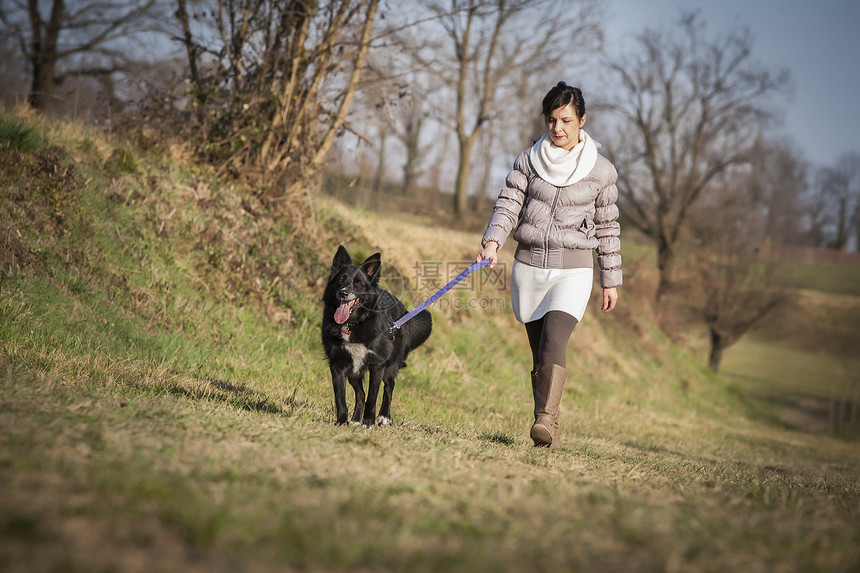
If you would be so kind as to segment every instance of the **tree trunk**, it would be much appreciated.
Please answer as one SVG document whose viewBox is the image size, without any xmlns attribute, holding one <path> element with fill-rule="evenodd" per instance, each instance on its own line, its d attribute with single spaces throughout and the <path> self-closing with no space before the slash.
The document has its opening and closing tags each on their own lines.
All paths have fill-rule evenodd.
<svg viewBox="0 0 860 573">
<path fill-rule="evenodd" d="M 33 108 L 43 112 L 50 112 L 55 85 L 55 67 L 58 56 L 57 51 L 57 43 L 64 13 L 64 0 L 54 0 L 49 22 L 44 27 L 41 17 L 37 0 L 28 0 L 28 6 L 31 28 L 30 60 L 33 72 L 30 92 L 27 98 L 29 105 Z"/>
<path fill-rule="evenodd" d="M 206 95 L 202 86 L 197 66 L 195 50 L 187 12 L 186 0 L 177 0 L 178 4 L 178 13 L 183 32 L 183 40 L 185 44 L 189 65 L 189 69 L 192 83 L 195 87 L 195 100 L 201 103 L 205 103 Z"/>
<path fill-rule="evenodd" d="M 459 219 L 467 212 L 468 190 L 468 183 L 470 172 L 470 167 L 471 155 L 474 142 L 474 137 L 460 137 L 460 149 L 458 169 L 455 186 L 454 201 L 454 213 L 456 218 Z"/>
<path fill-rule="evenodd" d="M 422 119 L 414 115 L 407 120 L 406 131 L 406 159 L 403 168 L 403 195 L 409 197 L 414 195 L 417 176 L 417 170 L 420 157 L 420 151 L 419 147 L 421 130 L 423 123 Z"/>
<path fill-rule="evenodd" d="M 359 47 L 354 62 L 352 73 L 337 112 L 332 119 L 330 127 L 323 137 L 321 142 L 313 157 L 311 164 L 314 170 L 318 169 L 329 152 L 337 135 L 344 123 L 352 102 L 358 89 L 361 73 L 364 67 L 371 40 L 371 33 L 377 9 L 379 4 L 379 0 L 368 0 L 366 12 Z"/>
<path fill-rule="evenodd" d="M 32 108 L 45 113 L 50 112 L 54 87 L 54 62 L 46 59 L 40 56 L 36 56 L 32 59 L 33 65 L 33 77 L 30 91 L 27 98 L 28 103 Z"/>
<path fill-rule="evenodd" d="M 860 200 L 855 206 L 854 213 L 852 219 L 852 231 L 854 235 L 855 241 L 854 247 L 855 251 L 860 251 Z"/>
<path fill-rule="evenodd" d="M 709 366 L 713 373 L 718 373 L 720 365 L 726 345 L 725 341 L 714 328 L 710 328 L 710 340 L 711 342 L 709 358 Z"/>
<path fill-rule="evenodd" d="M 655 298 L 658 303 L 670 290 L 672 283 L 675 259 L 675 255 L 674 248 L 671 243 L 662 239 L 658 239 L 658 251 L 657 256 L 658 260 L 659 280 Z"/>
<path fill-rule="evenodd" d="M 386 158 L 386 149 L 387 131 L 383 129 L 380 132 L 378 143 L 379 147 L 377 159 L 377 164 L 373 184 L 373 190 L 377 192 L 382 190 L 385 178 Z"/>
<path fill-rule="evenodd" d="M 844 250 L 847 248 L 848 238 L 848 201 L 846 197 L 841 197 L 839 200 L 839 204 L 837 216 L 837 234 L 833 247 L 838 250 Z"/>
</svg>

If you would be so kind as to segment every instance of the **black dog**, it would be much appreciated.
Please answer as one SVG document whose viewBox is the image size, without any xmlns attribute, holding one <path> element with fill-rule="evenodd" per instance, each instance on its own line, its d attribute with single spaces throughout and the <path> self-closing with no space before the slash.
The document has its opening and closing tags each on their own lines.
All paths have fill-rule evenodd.
<svg viewBox="0 0 860 573">
<path fill-rule="evenodd" d="M 392 421 L 390 411 L 395 380 L 400 368 L 406 367 L 405 360 L 409 353 L 428 339 L 432 328 L 432 321 L 429 311 L 423 310 L 399 328 L 391 330 L 393 323 L 407 313 L 403 304 L 393 295 L 379 286 L 381 260 L 379 252 L 370 256 L 359 266 L 355 266 L 346 249 L 341 245 L 334 256 L 330 274 L 323 298 L 322 341 L 330 367 L 335 398 L 337 426 L 347 422 L 346 385 L 347 379 L 355 392 L 355 404 L 350 422 L 372 427 L 376 423 L 384 427 Z M 384 381 L 384 391 L 378 421 L 376 419 L 376 402 L 380 386 Z M 368 370 L 370 379 L 366 399 L 362 380 Z"/>
</svg>

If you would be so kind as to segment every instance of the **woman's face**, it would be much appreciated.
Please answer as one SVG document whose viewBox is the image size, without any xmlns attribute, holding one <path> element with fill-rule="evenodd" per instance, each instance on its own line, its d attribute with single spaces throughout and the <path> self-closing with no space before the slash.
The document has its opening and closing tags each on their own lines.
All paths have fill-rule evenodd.
<svg viewBox="0 0 860 573">
<path fill-rule="evenodd" d="M 552 143 L 569 151 L 579 142 L 579 134 L 580 128 L 584 125 L 586 117 L 584 113 L 581 119 L 578 117 L 572 103 L 552 111 L 547 121 L 548 130 Z"/>
</svg>

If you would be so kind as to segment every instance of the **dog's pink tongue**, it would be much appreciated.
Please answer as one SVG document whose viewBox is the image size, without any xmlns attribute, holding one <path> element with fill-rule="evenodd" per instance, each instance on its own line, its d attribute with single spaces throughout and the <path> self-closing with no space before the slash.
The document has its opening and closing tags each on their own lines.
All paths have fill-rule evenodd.
<svg viewBox="0 0 860 573">
<path fill-rule="evenodd" d="M 341 324 L 345 323 L 349 319 L 350 313 L 350 303 L 346 302 L 340 305 L 334 314 L 334 319 L 336 323 Z"/>
</svg>

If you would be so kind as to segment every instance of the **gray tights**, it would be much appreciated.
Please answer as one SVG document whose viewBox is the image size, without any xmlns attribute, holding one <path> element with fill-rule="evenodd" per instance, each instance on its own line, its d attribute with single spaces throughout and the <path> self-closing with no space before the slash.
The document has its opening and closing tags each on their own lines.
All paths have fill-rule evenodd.
<svg viewBox="0 0 860 573">
<path fill-rule="evenodd" d="M 554 364 L 566 367 L 566 348 L 571 335 L 578 322 L 576 318 L 571 315 L 561 311 L 549 311 L 541 318 L 535 321 L 525 323 L 526 329 L 533 358 L 533 372 L 536 372 L 541 365 Z"/>
</svg>

